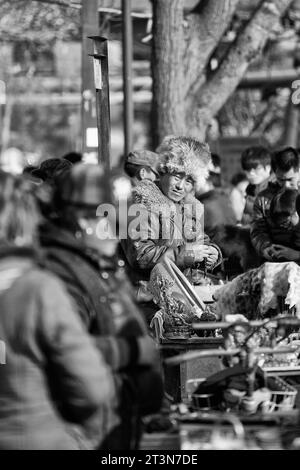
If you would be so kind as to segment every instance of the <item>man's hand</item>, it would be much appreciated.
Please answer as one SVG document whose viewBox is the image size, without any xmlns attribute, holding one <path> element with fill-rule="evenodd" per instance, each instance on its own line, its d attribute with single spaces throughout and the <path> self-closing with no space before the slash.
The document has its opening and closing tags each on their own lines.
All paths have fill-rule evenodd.
<svg viewBox="0 0 300 470">
<path fill-rule="evenodd" d="M 262 253 L 263 257 L 268 261 L 273 261 L 277 258 L 277 254 L 275 250 L 274 249 L 274 245 L 271 245 L 263 250 Z"/>
<path fill-rule="evenodd" d="M 273 250 L 277 259 L 284 259 L 284 260 L 297 262 L 300 261 L 300 251 L 295 250 L 281 245 L 273 245 Z"/>
<path fill-rule="evenodd" d="M 195 245 L 190 247 L 194 254 L 194 262 L 197 263 L 201 262 L 205 259 L 203 258 L 208 258 L 208 257 L 210 253 L 209 246 L 205 245 L 195 244 Z"/>
<path fill-rule="evenodd" d="M 208 253 L 209 253 L 206 259 L 207 259 L 207 267 L 211 267 L 215 265 L 217 261 L 219 256 L 219 252 L 218 251 L 215 247 L 211 246 L 208 246 Z"/>
<path fill-rule="evenodd" d="M 219 255 L 218 251 L 215 247 L 208 245 L 196 245 L 193 249 L 193 251 L 195 255 L 195 262 L 200 262 L 206 259 L 207 267 L 211 267 L 212 266 L 217 262 Z"/>
</svg>

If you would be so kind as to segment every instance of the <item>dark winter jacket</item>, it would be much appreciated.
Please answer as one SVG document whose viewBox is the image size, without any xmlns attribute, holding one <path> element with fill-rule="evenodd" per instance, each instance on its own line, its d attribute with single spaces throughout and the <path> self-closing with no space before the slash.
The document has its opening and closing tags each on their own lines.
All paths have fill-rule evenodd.
<svg viewBox="0 0 300 470">
<path fill-rule="evenodd" d="M 45 263 L 48 269 L 62 279 L 75 302 L 78 312 L 88 331 L 94 336 L 98 346 L 109 364 L 115 370 L 119 370 L 130 365 L 131 360 L 137 360 L 130 357 L 132 349 L 136 347 L 135 342 L 136 337 L 144 336 L 148 338 L 147 328 L 131 295 L 131 287 L 123 270 L 118 268 L 115 259 L 107 259 L 84 247 L 80 240 L 67 230 L 47 222 L 41 229 L 41 242 L 45 256 Z"/>
<path fill-rule="evenodd" d="M 75 429 L 70 423 L 86 424 L 95 415 L 101 405 L 107 406 L 114 394 L 114 387 L 111 373 L 80 322 L 63 285 L 55 276 L 38 267 L 31 253 L 18 250 L 9 251 L 5 248 L 5 254 L 0 255 L 0 338 L 5 344 L 5 364 L 0 365 L 0 449 L 77 449 L 79 445 L 75 438 Z"/>
<path fill-rule="evenodd" d="M 157 363 L 154 358 L 154 343 L 149 336 L 146 325 L 139 310 L 132 299 L 131 286 L 123 270 L 118 268 L 114 260 L 101 258 L 98 253 L 88 249 L 82 244 L 81 239 L 69 231 L 55 224 L 49 222 L 42 227 L 40 239 L 45 253 L 47 268 L 63 280 L 89 333 L 93 336 L 96 344 L 110 366 L 115 371 L 114 376 L 118 387 L 119 405 L 122 405 L 122 396 L 124 389 L 124 384 L 128 385 L 133 395 L 138 391 L 141 376 L 147 387 L 147 394 L 150 387 L 154 392 L 149 396 L 142 398 L 142 391 L 138 392 L 143 403 L 134 402 L 133 406 L 139 408 L 138 413 L 156 412 L 160 406 L 162 395 L 162 384 L 160 375 L 156 370 Z M 138 365 L 139 358 L 142 350 L 149 352 L 149 358 L 153 358 L 152 362 L 143 367 Z"/>
<path fill-rule="evenodd" d="M 291 234 L 284 228 L 279 227 L 275 224 L 270 216 L 270 208 L 272 199 L 281 189 L 278 183 L 270 182 L 267 188 L 258 195 L 255 201 L 254 208 L 254 216 L 253 221 L 251 224 L 251 240 L 254 247 L 259 255 L 262 256 L 263 250 L 275 243 L 290 245 L 290 240 Z"/>
<path fill-rule="evenodd" d="M 246 189 L 246 195 L 245 206 L 243 214 L 241 223 L 248 226 L 253 221 L 254 215 L 254 205 L 256 198 L 258 194 L 265 190 L 268 186 L 270 179 L 268 178 L 260 184 L 259 185 L 249 184 Z"/>
</svg>

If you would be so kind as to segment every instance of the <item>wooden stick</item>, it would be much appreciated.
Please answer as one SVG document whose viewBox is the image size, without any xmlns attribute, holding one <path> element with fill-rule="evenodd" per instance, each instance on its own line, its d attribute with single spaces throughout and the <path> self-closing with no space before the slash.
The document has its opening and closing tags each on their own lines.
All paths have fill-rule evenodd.
<svg viewBox="0 0 300 470">
<path fill-rule="evenodd" d="M 230 349 L 226 350 L 222 348 L 218 349 L 214 349 L 202 351 L 190 351 L 167 359 L 163 362 L 169 366 L 173 366 L 199 358 L 216 357 L 232 356 L 237 355 L 242 352 L 242 348 Z M 293 353 L 295 352 L 295 348 L 287 348 L 277 349 L 265 347 L 263 348 L 258 348 L 253 350 L 253 354 L 254 353 L 258 355 L 263 354 L 268 354 L 273 355 Z"/>
</svg>

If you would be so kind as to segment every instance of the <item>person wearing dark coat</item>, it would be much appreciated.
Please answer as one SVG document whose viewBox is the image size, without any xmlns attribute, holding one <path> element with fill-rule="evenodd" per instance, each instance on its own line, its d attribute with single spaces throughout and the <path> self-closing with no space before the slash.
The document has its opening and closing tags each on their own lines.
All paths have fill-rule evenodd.
<svg viewBox="0 0 300 470">
<path fill-rule="evenodd" d="M 134 302 L 131 293 L 131 287 L 122 267 L 118 265 L 115 255 L 118 240 L 111 236 L 109 238 L 101 237 L 101 224 L 108 219 L 95 215 L 101 204 L 111 201 L 111 192 L 108 179 L 100 165 L 90 165 L 78 164 L 57 183 L 54 201 L 57 211 L 41 228 L 40 238 L 46 258 L 46 266 L 63 280 L 68 291 L 72 297 L 86 329 L 92 336 L 96 345 L 113 372 L 118 389 L 118 402 L 115 408 L 115 415 L 122 421 L 108 436 L 101 449 L 119 450 L 138 447 L 140 418 L 144 414 L 155 412 L 159 410 L 163 393 L 161 376 L 158 370 L 158 358 L 154 342 L 149 335 L 141 314 Z"/>
<path fill-rule="evenodd" d="M 84 329 L 62 282 L 55 276 L 45 270 L 36 247 L 37 241 L 35 234 L 39 220 L 37 208 L 27 180 L 0 172 L 0 339 L 5 346 L 4 357 L 0 357 L 0 450 L 63 450 L 90 449 L 101 442 L 102 438 L 98 424 L 98 413 L 103 405 L 108 410 L 115 395 L 115 388 L 111 372 Z"/>
<path fill-rule="evenodd" d="M 299 192 L 299 173 L 300 161 L 298 152 L 293 147 L 288 147 L 273 154 L 272 159 L 272 169 L 277 181 L 269 182 L 268 187 L 257 196 L 254 205 L 254 217 L 251 226 L 251 241 L 256 251 L 263 261 L 292 261 L 299 262 L 300 258 L 300 252 L 291 247 L 275 243 L 279 238 L 286 235 L 286 227 L 283 227 L 279 224 L 274 222 L 271 212 L 271 208 L 272 202 L 277 195 L 287 189 L 293 189 Z"/>
</svg>

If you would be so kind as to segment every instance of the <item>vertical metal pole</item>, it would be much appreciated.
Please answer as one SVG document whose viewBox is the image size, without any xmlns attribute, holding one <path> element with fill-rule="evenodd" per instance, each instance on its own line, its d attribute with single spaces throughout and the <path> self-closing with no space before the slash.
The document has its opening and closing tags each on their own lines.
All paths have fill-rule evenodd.
<svg viewBox="0 0 300 470">
<path fill-rule="evenodd" d="M 132 19 L 131 18 L 131 0 L 122 0 L 122 17 L 123 21 L 122 23 L 123 45 L 123 80 L 124 102 L 124 152 L 126 156 L 132 150 L 133 140 L 133 133 L 134 111 L 133 105 L 132 82 L 132 73 L 133 51 Z"/>
<path fill-rule="evenodd" d="M 89 38 L 93 40 L 94 50 L 92 56 L 94 61 L 97 61 L 96 65 L 100 67 L 97 77 L 95 76 L 96 99 L 98 132 L 98 155 L 99 163 L 101 162 L 108 171 L 110 167 L 110 111 L 109 88 L 108 56 L 107 39 L 99 36 L 94 36 Z"/>
<path fill-rule="evenodd" d="M 99 23 L 98 0 L 83 0 L 82 4 L 82 86 L 82 149 L 83 155 L 87 156 L 95 154 L 97 155 L 97 127 L 96 104 L 96 96 L 94 84 L 94 74 L 92 61 L 88 55 L 91 50 L 91 44 L 87 37 L 99 34 Z"/>
</svg>

